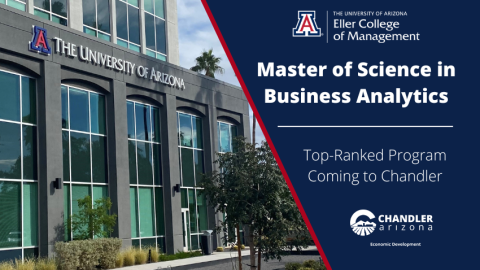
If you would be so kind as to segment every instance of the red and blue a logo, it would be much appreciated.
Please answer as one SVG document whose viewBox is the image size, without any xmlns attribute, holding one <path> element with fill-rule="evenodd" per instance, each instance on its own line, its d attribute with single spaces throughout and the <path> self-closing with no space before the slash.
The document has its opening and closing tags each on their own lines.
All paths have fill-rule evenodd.
<svg viewBox="0 0 480 270">
<path fill-rule="evenodd" d="M 47 30 L 43 28 L 37 26 L 33 26 L 33 36 L 32 41 L 29 42 L 29 49 L 32 51 L 49 55 L 51 54 L 51 49 L 48 43 L 47 34 Z"/>
<path fill-rule="evenodd" d="M 293 30 L 293 37 L 318 37 L 323 36 L 323 35 L 320 28 L 318 28 L 315 20 L 315 11 L 298 11 L 298 21 L 296 26 Z"/>
</svg>

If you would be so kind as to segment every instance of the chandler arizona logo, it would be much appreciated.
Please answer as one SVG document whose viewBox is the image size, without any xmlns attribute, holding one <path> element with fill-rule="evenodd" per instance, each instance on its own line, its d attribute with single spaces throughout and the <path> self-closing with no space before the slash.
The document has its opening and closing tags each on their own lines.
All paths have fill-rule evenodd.
<svg viewBox="0 0 480 270">
<path fill-rule="evenodd" d="M 365 236 L 370 234 L 375 230 L 376 226 L 377 225 L 373 222 L 365 221 L 361 220 L 357 221 L 357 219 L 361 216 L 365 216 L 371 219 L 375 218 L 375 215 L 371 212 L 367 210 L 357 210 L 352 216 L 350 222 L 351 227 L 354 233 L 361 236 Z"/>
<path fill-rule="evenodd" d="M 318 28 L 315 20 L 315 11 L 298 11 L 298 21 L 296 26 L 293 30 L 293 37 L 318 37 L 323 36 L 323 35 L 320 28 Z"/>
</svg>

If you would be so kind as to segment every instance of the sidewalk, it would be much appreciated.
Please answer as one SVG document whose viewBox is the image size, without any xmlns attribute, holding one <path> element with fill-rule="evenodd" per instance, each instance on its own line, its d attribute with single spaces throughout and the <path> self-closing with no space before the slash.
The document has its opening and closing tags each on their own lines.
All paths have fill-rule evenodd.
<svg viewBox="0 0 480 270">
<path fill-rule="evenodd" d="M 194 269 L 211 266 L 223 263 L 228 262 L 233 258 L 234 261 L 236 261 L 238 257 L 238 251 L 233 251 L 215 252 L 211 255 L 207 255 L 196 257 L 162 262 L 131 266 L 122 268 L 120 269 L 125 270 L 149 270 L 166 269 L 179 270 Z M 249 260 L 249 250 L 247 246 L 246 249 L 242 250 L 242 260 Z M 315 246 L 310 246 L 306 249 L 301 251 L 314 252 L 317 250 Z"/>
</svg>

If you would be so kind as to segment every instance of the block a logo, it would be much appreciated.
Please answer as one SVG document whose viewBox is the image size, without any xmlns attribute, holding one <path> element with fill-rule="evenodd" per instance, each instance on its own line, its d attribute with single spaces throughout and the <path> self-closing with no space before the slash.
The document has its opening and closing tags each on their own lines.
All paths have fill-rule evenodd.
<svg viewBox="0 0 480 270">
<path fill-rule="evenodd" d="M 47 34 L 47 30 L 43 28 L 36 26 L 32 26 L 32 30 L 33 34 L 32 41 L 29 42 L 29 50 L 48 55 L 52 54 L 51 53 L 51 48 L 48 43 Z"/>
<path fill-rule="evenodd" d="M 375 230 L 376 226 L 377 225 L 373 222 L 365 221 L 361 220 L 357 221 L 357 219 L 361 216 L 365 216 L 371 219 L 375 218 L 375 215 L 371 212 L 367 210 L 357 210 L 352 216 L 350 220 L 350 225 L 354 233 L 361 236 L 366 236 L 370 234 Z"/>
<path fill-rule="evenodd" d="M 323 36 L 323 35 L 320 28 L 318 28 L 315 20 L 315 11 L 298 11 L 298 20 L 297 24 L 295 28 L 293 28 L 293 37 L 319 37 Z"/>
</svg>

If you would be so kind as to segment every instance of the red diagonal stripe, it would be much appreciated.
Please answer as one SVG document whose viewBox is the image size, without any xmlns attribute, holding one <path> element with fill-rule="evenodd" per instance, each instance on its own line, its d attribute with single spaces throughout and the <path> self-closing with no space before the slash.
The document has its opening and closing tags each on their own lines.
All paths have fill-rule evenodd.
<svg viewBox="0 0 480 270">
<path fill-rule="evenodd" d="M 255 106 L 242 77 L 236 65 L 225 41 L 217 24 L 211 11 L 206 0 L 201 0 L 204 7 L 212 24 L 221 43 L 227 56 L 236 75 L 245 94 L 254 114 L 271 149 L 288 186 L 297 205 L 306 224 L 309 231 L 324 262 L 328 270 L 332 270 L 332 269 L 320 244 L 316 235 L 306 214 L 296 193 L 284 167 L 267 131 Z"/>
</svg>

